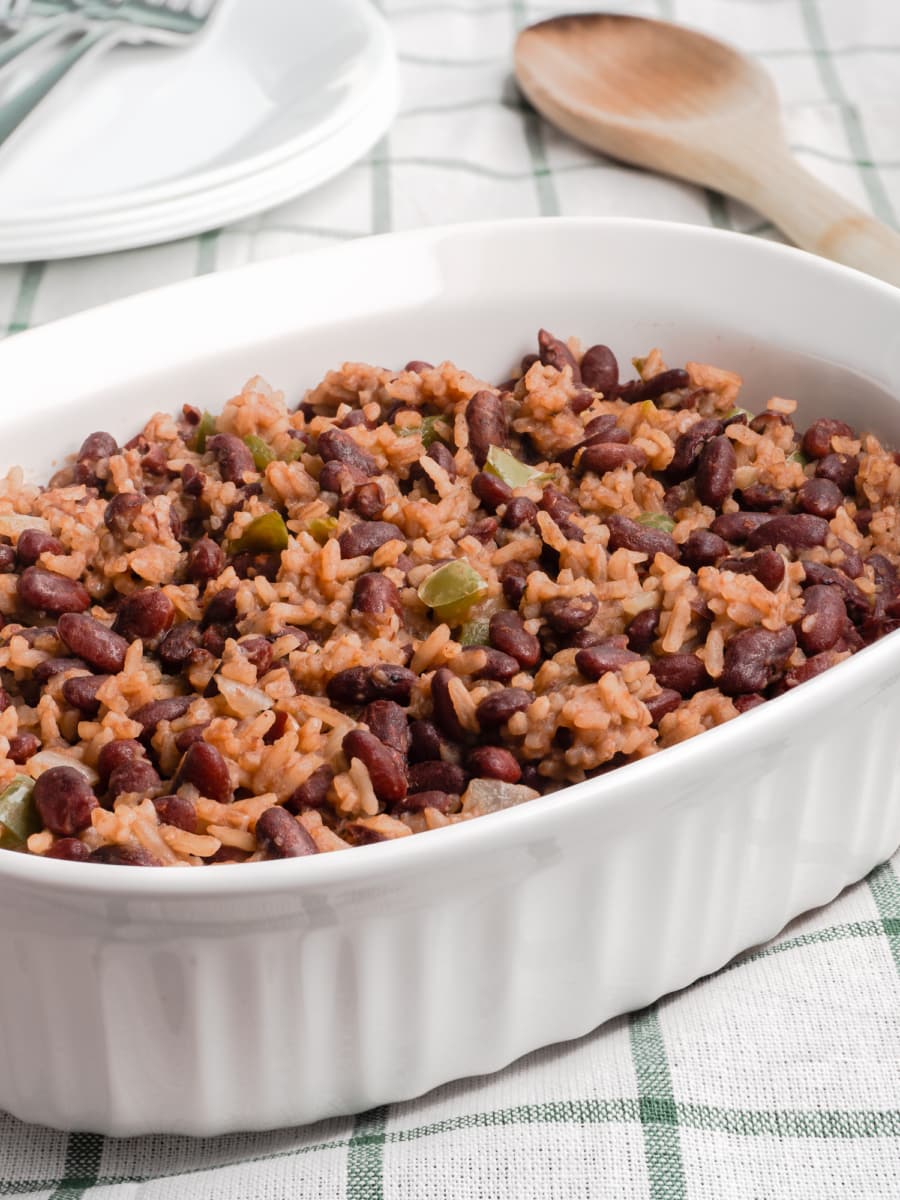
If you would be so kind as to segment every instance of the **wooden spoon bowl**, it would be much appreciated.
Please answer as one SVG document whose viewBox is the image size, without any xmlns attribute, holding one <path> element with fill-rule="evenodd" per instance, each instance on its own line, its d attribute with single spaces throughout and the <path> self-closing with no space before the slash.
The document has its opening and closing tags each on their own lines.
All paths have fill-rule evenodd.
<svg viewBox="0 0 900 1200">
<path fill-rule="evenodd" d="M 540 113 L 566 133 L 606 154 L 649 169 L 680 177 L 734 196 L 766 215 L 800 246 L 900 285 L 900 236 L 826 187 L 799 165 L 788 149 L 782 130 L 777 96 L 770 77 L 756 62 L 723 43 L 679 25 L 638 17 L 600 13 L 555 17 L 532 26 L 520 33 L 515 50 L 515 72 L 521 90 Z"/>
</svg>

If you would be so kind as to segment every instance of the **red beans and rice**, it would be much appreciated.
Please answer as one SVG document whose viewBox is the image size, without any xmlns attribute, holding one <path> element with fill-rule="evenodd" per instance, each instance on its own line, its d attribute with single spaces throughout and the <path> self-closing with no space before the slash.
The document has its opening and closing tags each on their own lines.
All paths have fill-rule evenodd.
<svg viewBox="0 0 900 1200">
<path fill-rule="evenodd" d="M 159 413 L 123 448 L 107 432 L 90 433 L 73 463 L 40 488 L 13 470 L 0 490 L 0 827 L 3 845 L 50 857 L 124 864 L 194 865 L 313 854 L 433 829 L 527 800 L 666 748 L 799 685 L 900 624 L 899 465 L 877 439 L 832 419 L 796 429 L 793 402 L 775 396 L 756 415 L 737 407 L 740 377 L 705 364 L 668 368 L 657 350 L 636 363 L 637 379 L 621 383 L 617 359 L 607 346 L 580 347 L 541 331 L 538 348 L 503 385 L 490 386 L 450 364 L 411 363 L 400 372 L 354 363 L 328 374 L 294 412 L 260 380 L 252 380 L 215 418 L 187 407 L 179 418 Z"/>
</svg>

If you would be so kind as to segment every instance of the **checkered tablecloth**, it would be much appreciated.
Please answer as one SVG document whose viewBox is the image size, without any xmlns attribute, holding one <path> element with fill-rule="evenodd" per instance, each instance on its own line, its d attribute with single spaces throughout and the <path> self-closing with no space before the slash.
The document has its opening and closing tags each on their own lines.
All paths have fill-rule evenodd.
<svg viewBox="0 0 900 1200">
<path fill-rule="evenodd" d="M 0 1117 L 0 1196 L 146 1200 L 291 1198 L 423 1200 L 637 1197 L 659 1200 L 774 1200 L 900 1197 L 900 864 L 897 857 L 827 907 L 796 921 L 777 940 L 646 1011 L 613 1021 L 579 1042 L 534 1053 L 499 1075 L 450 1085 L 416 1101 L 310 1127 L 200 1141 L 167 1137 L 115 1141 L 91 1134 L 67 1136 Z M 93 259 L 0 267 L 0 330 L 10 333 L 135 291 L 250 261 L 395 229 L 487 217 L 628 214 L 723 226 L 772 239 L 779 235 L 760 215 L 713 193 L 613 164 L 558 136 L 521 102 L 510 76 L 510 49 L 517 29 L 540 17 L 586 4 L 541 5 L 518 0 L 383 0 L 400 51 L 403 95 L 399 118 L 368 158 L 316 192 L 258 218 L 178 243 Z M 890 224 L 900 215 L 900 2 L 880 0 L 617 0 L 616 9 L 685 22 L 731 41 L 759 57 L 779 86 L 790 144 L 812 172 Z"/>
</svg>

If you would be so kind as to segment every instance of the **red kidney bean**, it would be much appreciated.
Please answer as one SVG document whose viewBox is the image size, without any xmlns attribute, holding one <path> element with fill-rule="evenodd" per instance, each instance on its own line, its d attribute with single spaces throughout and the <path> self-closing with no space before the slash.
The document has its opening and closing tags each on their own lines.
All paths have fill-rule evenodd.
<svg viewBox="0 0 900 1200">
<path fill-rule="evenodd" d="M 766 699 L 764 696 L 758 693 L 750 693 L 733 697 L 732 701 L 738 712 L 743 713 L 764 703 Z"/>
<path fill-rule="evenodd" d="M 145 735 L 151 738 L 161 720 L 172 721 L 177 719 L 186 713 L 195 697 L 191 695 L 166 698 L 152 701 L 140 707 L 131 715 L 132 719 L 142 725 Z"/>
<path fill-rule="evenodd" d="M 739 544 L 746 542 L 752 533 L 761 526 L 775 519 L 770 512 L 750 512 L 740 511 L 721 515 L 714 520 L 710 527 L 711 532 L 719 536 L 728 542 Z"/>
<path fill-rule="evenodd" d="M 585 445 L 597 442 L 612 443 L 624 443 L 630 440 L 629 432 L 617 424 L 616 414 L 600 414 L 590 420 L 584 428 L 583 433 Z"/>
<path fill-rule="evenodd" d="M 431 682 L 431 696 L 434 719 L 437 725 L 447 737 L 454 741 L 460 742 L 466 739 L 466 730 L 460 722 L 453 702 L 449 685 L 454 678 L 453 673 L 447 668 L 443 667 L 434 672 Z"/>
<path fill-rule="evenodd" d="M 871 610 L 868 597 L 841 571 L 823 564 L 812 562 L 804 562 L 805 579 L 804 586 L 815 585 L 831 585 L 840 591 L 847 608 L 855 620 L 869 615 Z M 872 555 L 869 559 L 870 564 L 878 556 Z"/>
<path fill-rule="evenodd" d="M 178 768 L 173 784 L 173 790 L 177 792 L 180 786 L 189 783 L 196 787 L 202 796 L 225 804 L 230 803 L 233 798 L 233 790 L 230 773 L 227 762 L 215 747 L 203 741 L 198 741 L 188 748 Z"/>
<path fill-rule="evenodd" d="M 26 731 L 9 738 L 8 758 L 17 765 L 23 765 L 41 748 L 41 742 L 35 734 Z"/>
<path fill-rule="evenodd" d="M 466 419 L 469 437 L 469 447 L 477 465 L 483 468 L 490 446 L 505 448 L 508 444 L 507 424 L 502 402 L 499 396 L 489 391 L 479 391 L 469 400 L 466 409 Z"/>
<path fill-rule="evenodd" d="M 824 544 L 829 532 L 828 522 L 823 518 L 806 514 L 786 514 L 773 517 L 753 530 L 748 537 L 747 544 L 752 550 L 765 546 L 774 547 L 781 544 L 792 550 L 800 550 Z"/>
<path fill-rule="evenodd" d="M 157 650 L 158 655 L 166 668 L 170 670 L 181 670 L 189 662 L 192 652 L 200 646 L 201 642 L 200 628 L 197 622 L 191 621 L 186 621 L 175 626 L 162 640 Z"/>
<path fill-rule="evenodd" d="M 532 501 L 525 497 L 515 497 L 508 502 L 507 507 L 502 519 L 503 528 L 515 529 L 527 524 L 535 524 L 538 508 Z"/>
<path fill-rule="evenodd" d="M 520 668 L 518 660 L 514 657 L 497 649 L 490 647 L 479 647 L 485 658 L 485 665 L 474 673 L 473 678 L 480 680 L 488 680 L 502 682 L 507 682 L 519 672 Z"/>
<path fill-rule="evenodd" d="M 795 625 L 797 640 L 806 654 L 811 656 L 833 648 L 847 625 L 847 610 L 839 589 L 828 585 L 814 585 L 806 588 L 803 595 L 804 615 Z"/>
<path fill-rule="evenodd" d="M 122 794 L 135 793 L 148 796 L 160 790 L 161 780 L 157 772 L 147 759 L 133 759 L 122 763 L 111 771 L 108 782 L 108 800 L 113 801 Z"/>
<path fill-rule="evenodd" d="M 89 675 L 69 678 L 63 684 L 62 691 L 66 702 L 86 715 L 93 716 L 99 712 L 100 704 L 97 693 L 110 677 L 109 675 Z"/>
<path fill-rule="evenodd" d="M 529 572 L 522 562 L 513 561 L 503 565 L 499 572 L 499 577 L 504 596 L 507 601 L 512 607 L 517 608 L 520 604 L 526 588 Z"/>
<path fill-rule="evenodd" d="M 350 435 L 335 429 L 329 429 L 319 435 L 317 449 L 319 455 L 325 463 L 336 461 L 344 464 L 369 477 L 378 473 L 377 463 L 373 457 L 360 447 Z"/>
<path fill-rule="evenodd" d="M 339 460 L 330 460 L 324 464 L 318 480 L 321 492 L 332 492 L 338 495 L 340 507 L 347 507 L 356 488 L 365 484 L 369 477 L 365 472 Z"/>
<path fill-rule="evenodd" d="M 540 645 L 538 639 L 526 630 L 520 616 L 516 613 L 505 610 L 500 610 L 491 616 L 489 624 L 489 640 L 492 647 L 515 660 L 519 667 L 527 669 L 536 665 L 540 658 Z"/>
<path fill-rule="evenodd" d="M 335 674 L 326 684 L 326 693 L 331 700 L 339 703 L 361 705 L 376 699 L 390 699 L 406 705 L 409 701 L 416 677 L 412 671 L 394 664 L 378 664 L 373 666 L 349 668 Z"/>
<path fill-rule="evenodd" d="M 476 716 L 481 729 L 495 728 L 506 724 L 513 715 L 528 708 L 533 698 L 531 694 L 519 688 L 508 688 L 490 694 L 479 703 L 476 710 Z"/>
<path fill-rule="evenodd" d="M 386 503 L 385 495 L 380 485 L 376 482 L 369 482 L 356 488 L 352 493 L 350 506 L 363 520 L 372 520 L 378 517 L 383 513 Z"/>
<path fill-rule="evenodd" d="M 695 486 L 698 497 L 702 503 L 718 510 L 733 491 L 736 466 L 736 455 L 730 439 L 723 435 L 712 438 L 705 443 L 699 455 L 697 463 Z"/>
<path fill-rule="evenodd" d="M 855 549 L 842 539 L 838 539 L 838 546 L 844 556 L 839 564 L 842 572 L 852 579 L 858 578 L 863 574 L 864 564 L 860 555 Z"/>
<path fill-rule="evenodd" d="M 355 729 L 347 733 L 343 739 L 342 746 L 348 760 L 356 758 L 366 767 L 375 795 L 385 803 L 394 803 L 403 799 L 407 793 L 406 768 L 401 754 L 387 746 L 372 733 L 362 729 Z"/>
<path fill-rule="evenodd" d="M 789 628 L 775 632 L 760 627 L 743 630 L 732 637 L 726 644 L 723 671 L 718 681 L 719 688 L 727 695 L 737 695 L 754 692 L 762 692 L 782 675 L 788 660 L 796 646 L 796 638 L 793 630 Z"/>
<path fill-rule="evenodd" d="M 484 508 L 491 512 L 495 511 L 499 505 L 505 504 L 513 497 L 512 489 L 500 478 L 486 472 L 480 472 L 473 477 L 471 484 L 472 491 L 479 500 Z"/>
<path fill-rule="evenodd" d="M 191 547 L 188 553 L 186 572 L 188 579 L 193 582 L 202 585 L 209 581 L 218 577 L 225 568 L 225 554 L 221 547 L 208 536 L 204 536 L 195 542 Z"/>
<path fill-rule="evenodd" d="M 168 595 L 160 588 L 148 588 L 135 592 L 125 598 L 118 611 L 114 626 L 114 630 L 130 642 L 139 638 L 146 643 L 151 643 L 171 628 L 175 618 L 175 607 Z"/>
<path fill-rule="evenodd" d="M 854 494 L 856 477 L 859 467 L 859 460 L 857 456 L 850 456 L 843 454 L 830 453 L 816 462 L 815 473 L 817 478 L 827 479 L 836 485 L 842 493 Z"/>
<path fill-rule="evenodd" d="M 329 765 L 323 765 L 315 770 L 302 784 L 297 787 L 285 803 L 285 807 L 297 815 L 309 809 L 321 809 L 326 805 L 329 790 L 335 774 Z"/>
<path fill-rule="evenodd" d="M 614 399 L 619 381 L 619 369 L 616 357 L 610 348 L 600 343 L 589 348 L 583 355 L 580 367 L 582 382 L 595 392 L 600 392 L 608 399 Z"/>
<path fill-rule="evenodd" d="M 698 460 L 706 442 L 722 434 L 723 425 L 720 421 L 709 418 L 702 418 L 692 425 L 676 439 L 673 458 L 663 474 L 670 483 L 680 483 L 695 471 Z"/>
<path fill-rule="evenodd" d="M 189 833 L 199 833 L 199 825 L 195 806 L 191 800 L 184 796 L 173 794 L 153 798 L 153 803 L 160 823 L 178 828 Z"/>
<path fill-rule="evenodd" d="M 428 457 L 432 458 L 447 474 L 451 482 L 456 480 L 457 476 L 457 469 L 455 459 L 451 451 L 442 442 L 434 442 L 429 448 L 427 452 Z"/>
<path fill-rule="evenodd" d="M 121 739 L 106 743 L 102 748 L 98 756 L 97 769 L 101 788 L 105 789 L 114 770 L 126 763 L 137 761 L 145 757 L 145 749 L 138 741 L 131 739 Z"/>
<path fill-rule="evenodd" d="M 682 561 L 695 571 L 699 570 L 703 566 L 715 565 L 720 559 L 728 555 L 729 551 L 728 543 L 721 537 L 707 529 L 695 529 L 689 535 L 687 541 L 681 545 L 681 553 Z"/>
<path fill-rule="evenodd" d="M 205 628 L 212 624 L 229 625 L 234 621 L 237 615 L 237 587 L 229 587 L 219 591 L 209 599 L 206 605 L 202 621 L 202 627 Z"/>
<path fill-rule="evenodd" d="M 156 444 L 150 448 L 148 452 L 142 457 L 141 462 L 142 470 L 146 473 L 159 476 L 167 474 L 168 460 L 165 448 L 161 444 Z"/>
<path fill-rule="evenodd" d="M 577 415 L 585 411 L 594 403 L 595 397 L 594 393 L 588 388 L 578 387 L 569 398 L 569 409 Z"/>
<path fill-rule="evenodd" d="M 832 453 L 832 438 L 836 437 L 845 438 L 854 438 L 854 433 L 850 426 L 842 421 L 823 418 L 813 422 L 804 433 L 801 445 L 803 453 L 810 459 L 822 459 Z"/>
<path fill-rule="evenodd" d="M 517 783 L 521 777 L 521 767 L 512 753 L 504 747 L 492 746 L 478 746 L 471 751 L 468 758 L 468 765 L 471 776 L 477 778 L 497 779 L 509 783 Z"/>
<path fill-rule="evenodd" d="M 16 553 L 12 546 L 0 543 L 0 574 L 5 574 L 10 573 L 16 568 Z"/>
<path fill-rule="evenodd" d="M 806 513 L 830 520 L 843 502 L 843 496 L 840 488 L 833 482 L 826 478 L 817 477 L 807 480 L 798 493 L 798 505 Z"/>
<path fill-rule="evenodd" d="M 785 501 L 785 494 L 769 485 L 757 483 L 739 491 L 735 497 L 739 502 L 742 509 L 755 511 L 764 510 L 769 511 L 783 505 Z"/>
<path fill-rule="evenodd" d="M 658 607 L 644 610 L 636 615 L 627 626 L 626 633 L 630 650 L 638 654 L 646 653 L 657 638 L 661 611 Z"/>
<path fill-rule="evenodd" d="M 499 523 L 495 517 L 487 517 L 476 522 L 466 529 L 467 534 L 476 538 L 483 544 L 487 544 L 493 537 L 499 527 Z"/>
<path fill-rule="evenodd" d="M 312 855 L 318 853 L 316 843 L 302 824 L 282 807 L 275 806 L 266 810 L 259 818 L 256 824 L 256 834 L 258 846 L 265 854 L 267 859 L 280 859 Z"/>
<path fill-rule="evenodd" d="M 678 691 L 668 688 L 663 688 L 658 695 L 645 701 L 646 706 L 650 714 L 654 725 L 658 724 L 662 717 L 678 708 L 683 698 Z"/>
<path fill-rule="evenodd" d="M 403 614 L 403 606 L 396 585 L 385 575 L 375 572 L 364 574 L 358 578 L 355 586 L 351 608 L 359 612 L 380 614 L 393 610 L 402 618 Z"/>
<path fill-rule="evenodd" d="M 433 369 L 433 364 L 423 360 L 411 360 L 403 367 L 404 371 L 418 374 Z"/>
<path fill-rule="evenodd" d="M 82 444 L 76 457 L 79 462 L 95 462 L 100 459 L 107 458 L 118 453 L 118 445 L 115 439 L 108 432 L 98 431 L 89 435 Z"/>
<path fill-rule="evenodd" d="M 100 847 L 91 854 L 89 861 L 111 865 L 127 866 L 158 867 L 163 865 L 141 846 L 123 845 L 105 845 Z"/>
<path fill-rule="evenodd" d="M 592 680 L 598 680 L 606 673 L 619 671 L 623 667 L 639 659 L 641 655 L 610 642 L 605 642 L 578 651 L 575 657 L 576 666 L 583 676 Z"/>
<path fill-rule="evenodd" d="M 422 811 L 427 808 L 432 808 L 439 812 L 446 814 L 454 807 L 457 797 L 440 790 L 430 790 L 407 795 L 402 806 L 405 811 Z"/>
<path fill-rule="evenodd" d="M 556 632 L 564 635 L 573 633 L 588 626 L 598 611 L 599 603 L 595 595 L 588 593 L 567 598 L 559 597 L 545 603 L 542 608 L 542 616 Z"/>
<path fill-rule="evenodd" d="M 339 425 L 340 429 L 345 430 L 361 425 L 365 425 L 371 428 L 375 426 L 367 420 L 365 413 L 360 409 L 350 411 L 340 422 Z"/>
<path fill-rule="evenodd" d="M 371 733 L 388 747 L 406 757 L 410 745 L 410 736 L 407 716 L 403 708 L 394 701 L 388 700 L 376 700 L 367 705 L 362 714 L 362 721 L 368 726 Z"/>
<path fill-rule="evenodd" d="M 90 852 L 87 846 L 76 838 L 61 838 L 55 842 L 45 854 L 44 857 L 68 861 L 87 861 L 90 857 Z"/>
<path fill-rule="evenodd" d="M 626 465 L 633 465 L 637 471 L 647 466 L 647 454 L 640 448 L 631 444 L 591 442 L 575 455 L 574 467 L 578 472 L 591 471 L 600 474 L 615 470 Z"/>
<path fill-rule="evenodd" d="M 618 398 L 628 403 L 635 403 L 650 399 L 656 399 L 668 392 L 690 387 L 690 378 L 685 370 L 677 368 L 661 372 L 647 380 L 632 381 L 619 388 Z"/>
<path fill-rule="evenodd" d="M 133 528 L 134 521 L 141 511 L 143 505 L 149 498 L 142 492 L 122 492 L 113 496 L 107 505 L 104 515 L 104 523 L 111 532 L 120 536 L 125 534 Z"/>
<path fill-rule="evenodd" d="M 346 559 L 364 555 L 371 555 L 381 546 L 391 540 L 398 539 L 405 542 L 405 536 L 398 526 L 388 522 L 374 521 L 361 521 L 348 529 L 338 538 L 342 557 Z"/>
<path fill-rule="evenodd" d="M 175 738 L 175 745 L 180 754 L 184 754 L 191 745 L 198 741 L 203 740 L 203 733 L 209 726 L 210 722 L 208 721 L 189 726 L 179 732 Z"/>
<path fill-rule="evenodd" d="M 181 475 L 182 483 L 182 489 L 184 496 L 199 497 L 208 481 L 206 475 L 188 462 L 182 469 Z"/>
<path fill-rule="evenodd" d="M 440 759 L 444 740 L 432 722 L 425 720 L 412 720 L 409 727 L 410 736 L 409 759 L 411 763 Z"/>
<path fill-rule="evenodd" d="M 216 459 L 222 480 L 243 485 L 246 473 L 255 473 L 255 466 L 251 452 L 241 439 L 233 435 L 225 434 L 216 434 L 207 438 L 206 448 Z"/>
<path fill-rule="evenodd" d="M 33 668 L 33 678 L 42 685 L 57 675 L 69 670 L 76 669 L 89 670 L 87 664 L 81 659 L 60 657 L 42 661 Z"/>
<path fill-rule="evenodd" d="M 57 623 L 57 630 L 61 639 L 73 652 L 98 670 L 114 674 L 122 670 L 128 645 L 125 639 L 98 621 L 86 614 L 67 612 L 60 616 Z"/>
<path fill-rule="evenodd" d="M 555 337 L 546 330 L 542 328 L 538 334 L 539 357 L 541 362 L 545 365 L 553 367 L 561 372 L 567 367 L 571 368 L 573 382 L 577 384 L 581 382 L 581 373 L 575 359 L 566 343 Z"/>
<path fill-rule="evenodd" d="M 23 572 L 18 581 L 17 588 L 19 598 L 23 604 L 31 608 L 55 614 L 82 613 L 91 605 L 91 598 L 86 588 L 77 581 L 36 566 L 30 566 Z"/>
<path fill-rule="evenodd" d="M 684 697 L 688 697 L 712 684 L 702 660 L 692 653 L 677 653 L 654 660 L 651 664 L 651 671 L 662 689 L 674 690 Z"/>
<path fill-rule="evenodd" d="M 745 558 L 726 558 L 718 564 L 720 570 L 727 570 L 741 574 L 751 574 L 772 591 L 776 590 L 783 580 L 785 571 L 784 559 L 775 550 L 762 550 Z"/>
<path fill-rule="evenodd" d="M 272 646 L 266 638 L 261 636 L 252 636 L 241 640 L 238 644 L 242 654 L 252 663 L 256 670 L 258 678 L 262 678 L 270 668 L 272 663 Z"/>
<path fill-rule="evenodd" d="M 646 527 L 616 513 L 607 518 L 606 523 L 609 530 L 609 550 L 614 551 L 621 548 L 645 554 L 652 560 L 657 553 L 663 553 L 677 560 L 680 558 L 680 549 L 671 536 L 667 532 Z"/>
<path fill-rule="evenodd" d="M 442 761 L 423 761 L 412 764 L 408 769 L 409 792 L 413 795 L 429 792 L 442 792 L 449 795 L 458 796 L 464 792 L 468 781 L 468 776 L 465 770 L 458 765 Z"/>
<path fill-rule="evenodd" d="M 796 667 L 792 667 L 786 672 L 783 680 L 784 690 L 790 690 L 802 683 L 820 674 L 835 663 L 835 650 L 829 650 L 809 658 L 803 663 Z"/>
<path fill-rule="evenodd" d="M 547 486 L 543 490 L 539 507 L 550 516 L 567 539 L 579 542 L 584 542 L 584 532 L 575 522 L 569 519 L 572 515 L 581 512 L 577 504 L 552 486 Z"/>
<path fill-rule="evenodd" d="M 19 562 L 25 566 L 30 566 L 36 563 L 41 554 L 46 552 L 51 554 L 58 555 L 63 553 L 62 543 L 48 532 L 38 529 L 31 528 L 23 531 L 19 538 L 15 552 Z"/>
<path fill-rule="evenodd" d="M 750 427 L 753 431 L 763 435 L 768 435 L 776 427 L 788 426 L 793 429 L 793 422 L 787 415 L 768 411 L 764 411 L 750 420 Z"/>
<path fill-rule="evenodd" d="M 78 769 L 68 766 L 57 766 L 43 772 L 35 782 L 33 797 L 38 814 L 44 826 L 55 834 L 65 837 L 74 836 L 90 826 L 92 810 L 97 807 L 97 800 L 86 778 Z"/>
</svg>

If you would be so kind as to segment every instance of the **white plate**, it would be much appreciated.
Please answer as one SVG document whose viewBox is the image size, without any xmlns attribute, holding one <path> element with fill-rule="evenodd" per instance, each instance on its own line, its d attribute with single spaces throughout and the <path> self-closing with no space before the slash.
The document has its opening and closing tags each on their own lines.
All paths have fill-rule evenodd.
<svg viewBox="0 0 900 1200">
<path fill-rule="evenodd" d="M 182 236 L 257 212 L 308 190 L 345 168 L 369 148 L 390 122 L 397 102 L 395 59 L 387 26 L 367 0 L 329 0 L 329 4 L 284 4 L 279 0 L 221 0 L 225 4 L 206 36 L 188 50 L 117 46 L 99 64 L 86 64 L 0 154 L 0 261 L 95 253 Z"/>
</svg>

